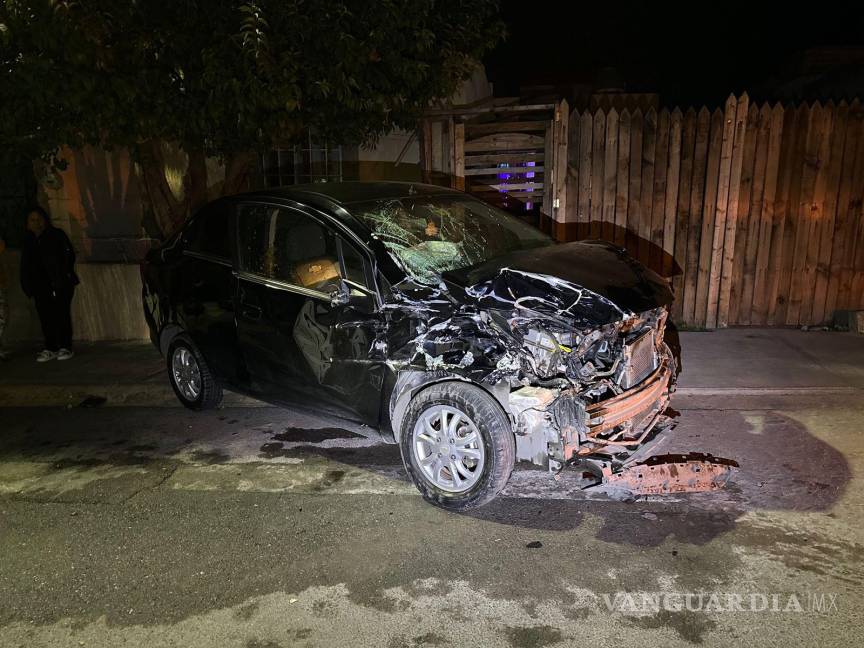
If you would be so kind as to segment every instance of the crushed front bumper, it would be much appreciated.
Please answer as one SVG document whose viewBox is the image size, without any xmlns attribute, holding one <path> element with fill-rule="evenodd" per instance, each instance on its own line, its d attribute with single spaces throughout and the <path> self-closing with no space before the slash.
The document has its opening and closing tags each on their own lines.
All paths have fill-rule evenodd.
<svg viewBox="0 0 864 648">
<path fill-rule="evenodd" d="M 667 346 L 661 344 L 658 367 L 638 384 L 609 399 L 586 405 L 575 390 L 558 391 L 536 387 L 527 387 L 512 392 L 510 400 L 517 443 L 517 458 L 548 466 L 554 473 L 569 464 L 595 476 L 596 481 L 588 485 L 600 484 L 640 494 L 654 494 L 711 490 L 723 487 L 737 464 L 733 461 L 693 452 L 687 455 L 646 455 L 655 448 L 661 431 L 670 428 L 671 419 L 667 412 L 676 377 L 675 362 Z"/>
<path fill-rule="evenodd" d="M 617 396 L 591 405 L 586 408 L 587 420 L 587 432 L 584 439 L 580 441 L 579 447 L 566 448 L 578 454 L 590 454 L 593 450 L 611 446 L 625 448 L 634 448 L 640 446 L 661 418 L 668 406 L 673 386 L 674 370 L 670 356 L 666 355 L 661 359 L 660 365 L 652 374 L 641 383 Z"/>
<path fill-rule="evenodd" d="M 596 403 L 586 404 L 575 389 L 559 390 L 536 387 L 523 387 L 511 393 L 510 403 L 517 443 L 517 457 L 543 466 L 548 459 L 550 468 L 555 470 L 568 461 L 600 453 L 610 460 L 623 459 L 634 452 L 664 420 L 663 412 L 667 409 L 675 378 L 674 363 L 667 349 L 664 345 L 656 369 L 637 385 L 613 397 Z"/>
<path fill-rule="evenodd" d="M 556 390 L 539 387 L 524 387 L 511 393 L 510 398 L 511 411 L 514 415 L 518 458 L 543 463 L 547 455 L 552 461 L 561 463 L 598 452 L 607 455 L 628 454 L 644 442 L 659 422 L 668 405 L 675 378 L 674 361 L 664 345 L 659 356 L 659 366 L 638 384 L 611 398 L 587 405 L 575 389 Z M 527 447 L 527 437 L 534 437 L 529 457 L 518 451 L 520 446 Z"/>
</svg>

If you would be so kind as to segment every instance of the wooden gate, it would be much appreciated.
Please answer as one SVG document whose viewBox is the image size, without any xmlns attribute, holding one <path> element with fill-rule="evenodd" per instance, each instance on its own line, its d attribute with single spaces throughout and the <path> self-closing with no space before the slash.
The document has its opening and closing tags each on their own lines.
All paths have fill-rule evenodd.
<svg viewBox="0 0 864 648">
<path fill-rule="evenodd" d="M 444 184 L 473 193 L 489 202 L 511 206 L 524 205 L 526 209 L 539 209 L 548 214 L 562 213 L 567 204 L 563 181 L 566 177 L 568 110 L 567 101 L 552 104 L 508 105 L 429 112 L 421 125 L 421 163 L 427 181 Z"/>
</svg>

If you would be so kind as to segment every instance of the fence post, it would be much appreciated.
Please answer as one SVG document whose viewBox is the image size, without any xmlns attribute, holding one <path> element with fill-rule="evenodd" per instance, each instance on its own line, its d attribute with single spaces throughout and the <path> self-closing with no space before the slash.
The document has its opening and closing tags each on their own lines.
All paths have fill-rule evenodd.
<svg viewBox="0 0 864 648">
<path fill-rule="evenodd" d="M 723 117 L 723 127 L 716 201 L 711 248 L 705 327 L 710 328 L 717 328 L 721 288 L 721 278 L 723 265 L 724 249 L 729 202 L 733 152 L 737 119 L 736 111 L 738 100 L 731 94 L 726 102 Z"/>
<path fill-rule="evenodd" d="M 464 154 L 465 132 L 465 127 L 464 123 L 453 123 L 452 152 L 452 184 L 453 188 L 463 191 L 465 190 L 465 158 Z"/>
<path fill-rule="evenodd" d="M 737 101 L 734 120 L 733 140 L 730 167 L 730 173 L 721 261 L 720 275 L 720 288 L 717 312 L 717 326 L 724 328 L 728 326 L 728 319 L 730 306 L 731 284 L 733 270 L 740 187 L 743 164 L 744 143 L 749 105 L 749 96 L 745 92 Z"/>
<path fill-rule="evenodd" d="M 563 98 L 556 108 L 556 127 L 555 158 L 553 200 L 553 212 L 555 216 L 556 226 L 563 236 L 565 229 L 567 205 L 567 169 L 569 129 L 569 106 L 567 101 Z"/>
</svg>

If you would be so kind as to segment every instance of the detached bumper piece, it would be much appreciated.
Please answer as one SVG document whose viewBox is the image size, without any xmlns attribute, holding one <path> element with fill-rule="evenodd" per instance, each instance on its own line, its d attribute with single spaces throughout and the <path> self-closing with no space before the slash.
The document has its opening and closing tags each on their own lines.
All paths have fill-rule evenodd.
<svg viewBox="0 0 864 648">
<path fill-rule="evenodd" d="M 675 381 L 675 361 L 662 339 L 645 334 L 629 345 L 626 351 L 628 372 L 632 369 L 633 378 L 623 382 L 634 384 L 611 398 L 586 403 L 585 395 L 574 389 L 557 390 L 536 386 L 526 386 L 510 393 L 510 406 L 514 419 L 518 459 L 547 466 L 553 474 L 569 465 L 592 476 L 595 481 L 586 487 L 605 487 L 645 495 L 708 491 L 723 488 L 739 464 L 734 461 L 700 453 L 651 455 L 662 443 L 663 433 L 672 427 L 669 404 Z"/>
<path fill-rule="evenodd" d="M 668 355 L 663 355 L 659 367 L 648 377 L 635 387 L 613 398 L 590 405 L 585 409 L 587 430 L 578 444 L 566 445 L 566 456 L 599 479 L 596 485 L 625 490 L 637 495 L 653 495 L 717 490 L 725 485 L 738 465 L 735 461 L 701 453 L 655 455 L 642 459 L 658 439 L 659 432 L 670 424 L 670 420 L 664 413 L 668 408 L 674 369 Z"/>
<path fill-rule="evenodd" d="M 629 465 L 619 472 L 610 472 L 603 480 L 603 485 L 613 488 L 621 488 L 636 494 L 644 495 L 710 491 L 720 489 L 726 485 L 738 463 L 732 460 L 695 452 L 687 454 L 677 454 L 655 455 L 641 463 Z"/>
</svg>

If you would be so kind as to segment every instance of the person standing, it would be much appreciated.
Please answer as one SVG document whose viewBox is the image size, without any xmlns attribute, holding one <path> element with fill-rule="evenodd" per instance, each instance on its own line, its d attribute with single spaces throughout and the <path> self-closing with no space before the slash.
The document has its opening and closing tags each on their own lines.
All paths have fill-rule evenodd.
<svg viewBox="0 0 864 648">
<path fill-rule="evenodd" d="M 34 300 L 40 320 L 45 341 L 45 349 L 37 355 L 36 362 L 46 362 L 53 359 L 67 360 L 73 357 L 72 339 L 71 305 L 75 287 L 80 282 L 74 270 L 75 253 L 65 232 L 53 226 L 46 211 L 37 205 L 27 214 L 27 232 L 22 246 L 21 265 L 21 283 L 24 293 Z"/>
<path fill-rule="evenodd" d="M 4 265 L 4 260 L 6 245 L 2 232 L 0 232 L 0 361 L 5 360 L 8 355 L 3 346 L 3 337 L 8 319 L 7 282 Z"/>
</svg>

